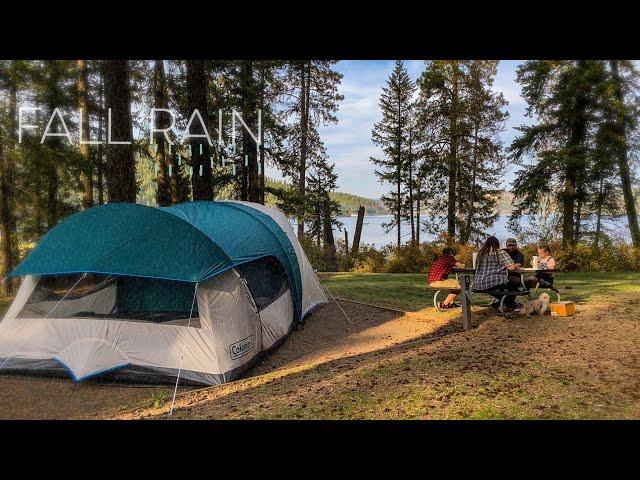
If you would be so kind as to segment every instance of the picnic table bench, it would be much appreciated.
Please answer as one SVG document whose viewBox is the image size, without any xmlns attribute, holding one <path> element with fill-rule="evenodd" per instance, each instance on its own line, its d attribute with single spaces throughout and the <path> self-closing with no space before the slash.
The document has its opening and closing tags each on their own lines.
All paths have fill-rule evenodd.
<svg viewBox="0 0 640 480">
<path fill-rule="evenodd" d="M 507 272 L 510 274 L 519 274 L 521 279 L 521 288 L 517 291 L 508 291 L 500 285 L 486 290 L 476 290 L 471 283 L 471 292 L 474 293 L 490 295 L 494 294 L 501 297 L 499 307 L 500 312 L 505 316 L 504 303 L 506 298 L 510 297 L 525 296 L 529 299 L 536 294 L 539 288 L 547 289 L 555 292 L 557 296 L 558 301 L 560 301 L 560 292 L 552 285 L 541 285 L 540 281 L 532 291 L 525 283 L 525 275 L 540 273 L 557 273 L 562 270 L 557 269 L 549 270 L 544 269 L 522 268 Z M 427 285 L 427 291 L 434 291 L 433 302 L 435 308 L 439 311 L 445 311 L 439 307 L 439 302 L 438 297 L 443 293 L 454 292 L 460 294 L 461 288 L 431 287 Z M 468 268 L 453 268 L 452 272 L 455 273 L 457 280 L 460 274 L 475 275 L 475 270 Z M 489 306 L 492 304 L 482 304 L 479 306 Z"/>
</svg>

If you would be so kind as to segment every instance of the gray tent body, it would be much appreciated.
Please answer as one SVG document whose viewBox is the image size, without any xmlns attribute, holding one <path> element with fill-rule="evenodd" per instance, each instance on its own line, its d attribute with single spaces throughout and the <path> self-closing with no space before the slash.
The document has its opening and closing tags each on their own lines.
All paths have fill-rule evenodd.
<svg viewBox="0 0 640 480">
<path fill-rule="evenodd" d="M 180 371 L 180 378 L 192 382 L 210 385 L 232 381 L 256 362 L 264 352 L 278 345 L 293 328 L 297 320 L 294 293 L 283 267 L 271 256 L 239 264 L 199 283 L 171 282 L 163 284 L 163 298 L 150 298 L 148 286 L 157 287 L 159 280 L 104 274 L 79 274 L 57 277 L 26 275 L 13 303 L 0 323 L 0 370 L 65 373 L 78 381 L 105 374 L 128 377 L 136 381 L 158 381 L 174 379 Z M 327 300 L 317 276 L 300 246 L 286 217 L 278 210 L 244 202 L 248 206 L 270 216 L 284 232 L 291 243 L 299 266 L 302 289 L 300 319 Z M 132 301 L 148 305 L 174 303 L 176 311 L 156 311 L 139 315 L 127 306 Z M 52 294 L 53 288 L 62 280 L 68 288 L 64 297 Z M 173 302 L 173 296 L 182 300 Z"/>
</svg>

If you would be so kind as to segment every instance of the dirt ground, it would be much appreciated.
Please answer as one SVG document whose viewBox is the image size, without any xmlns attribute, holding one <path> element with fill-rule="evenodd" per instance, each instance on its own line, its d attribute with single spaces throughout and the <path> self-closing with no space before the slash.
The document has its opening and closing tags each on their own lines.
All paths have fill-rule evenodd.
<svg viewBox="0 0 640 480">
<path fill-rule="evenodd" d="M 622 295 L 614 305 L 601 300 L 578 306 L 578 313 L 574 318 L 530 317 L 501 318 L 485 308 L 474 311 L 475 329 L 462 333 L 458 311 L 438 314 L 431 308 L 408 314 L 341 301 L 352 322 L 346 319 L 334 303 L 323 307 L 310 316 L 302 330 L 293 332 L 279 348 L 236 382 L 204 389 L 180 389 L 173 418 L 189 419 L 230 418 L 640 418 L 640 365 L 637 348 L 640 343 L 640 298 L 636 295 Z M 167 418 L 173 388 L 121 386 L 98 381 L 76 384 L 67 379 L 48 379 L 4 374 L 0 376 L 0 418 Z"/>
</svg>

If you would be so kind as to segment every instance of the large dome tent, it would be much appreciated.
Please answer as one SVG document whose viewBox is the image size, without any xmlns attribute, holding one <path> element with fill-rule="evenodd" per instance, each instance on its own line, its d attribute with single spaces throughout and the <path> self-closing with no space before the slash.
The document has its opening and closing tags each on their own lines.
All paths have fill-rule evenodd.
<svg viewBox="0 0 640 480">
<path fill-rule="evenodd" d="M 279 210 L 247 202 L 223 201 L 197 201 L 161 208 L 133 204 L 115 203 L 89 209 L 71 216 L 47 233 L 10 276 L 24 278 L 15 300 L 0 323 L 0 369 L 68 372 L 76 381 L 112 371 L 140 378 L 175 377 L 206 384 L 224 383 L 237 377 L 265 351 L 277 345 L 314 307 L 327 301 L 319 280 L 300 246 L 286 217 Z"/>
</svg>

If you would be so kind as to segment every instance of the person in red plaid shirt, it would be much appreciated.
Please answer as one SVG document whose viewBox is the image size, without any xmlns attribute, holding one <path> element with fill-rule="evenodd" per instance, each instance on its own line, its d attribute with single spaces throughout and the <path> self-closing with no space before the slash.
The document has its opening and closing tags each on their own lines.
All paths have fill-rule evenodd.
<svg viewBox="0 0 640 480">
<path fill-rule="evenodd" d="M 464 269 L 465 265 L 457 261 L 452 248 L 447 247 L 443 249 L 442 255 L 435 260 L 431 265 L 428 274 L 428 283 L 431 288 L 449 288 L 458 290 L 451 290 L 449 294 L 443 302 L 440 302 L 439 307 L 443 309 L 459 307 L 461 306 L 453 302 L 459 293 L 460 285 L 457 280 L 447 278 L 454 267 Z"/>
</svg>

